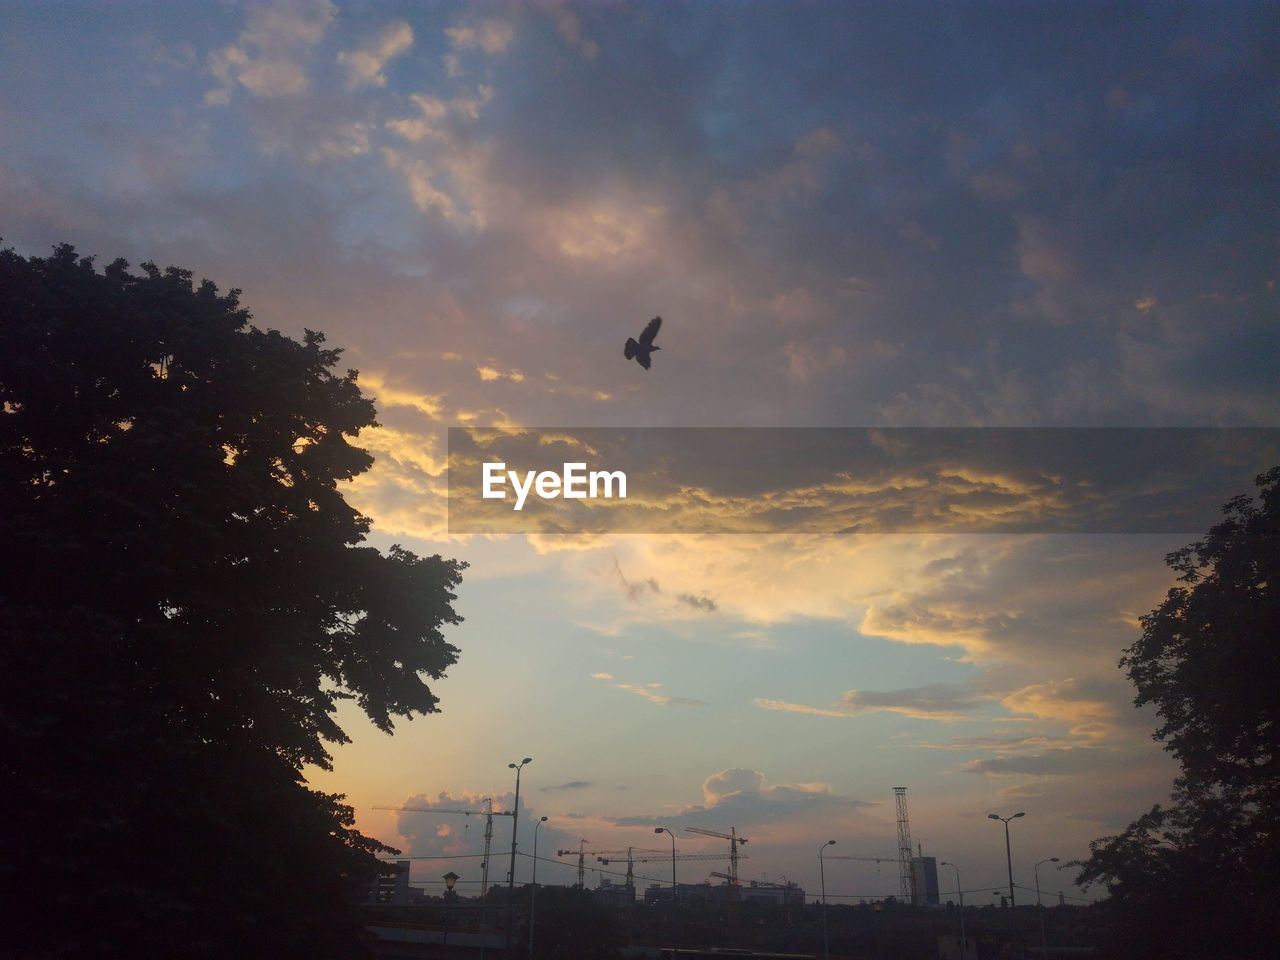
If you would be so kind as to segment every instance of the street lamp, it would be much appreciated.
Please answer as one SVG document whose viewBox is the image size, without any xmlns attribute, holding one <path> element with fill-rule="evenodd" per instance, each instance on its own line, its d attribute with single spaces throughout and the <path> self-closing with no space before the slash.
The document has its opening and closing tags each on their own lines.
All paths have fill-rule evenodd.
<svg viewBox="0 0 1280 960">
<path fill-rule="evenodd" d="M 519 816 L 519 804 L 520 776 L 523 766 L 532 762 L 532 758 L 526 757 L 518 764 L 509 762 L 508 767 L 516 771 L 516 782 L 512 818 L 513 823 L 508 888 L 507 918 L 506 922 L 504 956 L 510 956 L 514 901 L 514 872 L 517 847 L 517 835 Z"/>
<path fill-rule="evenodd" d="M 823 856 L 827 847 L 837 844 L 835 840 L 829 840 L 821 846 L 819 852 L 822 912 L 824 960 L 829 960 L 829 949 L 825 887 L 825 872 Z"/>
<path fill-rule="evenodd" d="M 1006 839 L 1006 848 L 1010 905 L 1011 909 L 1016 906 L 1011 861 L 1011 850 L 1009 832 L 1009 822 L 1013 819 L 1024 817 L 1026 812 L 1019 812 L 1007 818 L 994 813 L 988 815 L 989 819 L 1000 821 L 1004 824 Z"/>
<path fill-rule="evenodd" d="M 1047 942 L 1043 909 L 1041 898 L 1040 887 L 1038 877 L 1038 866 L 1047 863 L 1058 863 L 1060 858 L 1054 857 L 1050 857 L 1037 862 L 1033 868 L 1037 897 L 1037 905 L 1040 924 L 1040 928 L 1042 943 L 1042 956 L 1047 955 Z"/>
<path fill-rule="evenodd" d="M 670 837 L 672 846 L 672 872 L 673 904 L 676 898 L 676 839 L 674 833 L 668 828 L 662 827 L 658 827 L 653 830 L 655 834 L 667 833 Z"/>
<path fill-rule="evenodd" d="M 537 854 L 538 828 L 549 819 L 543 815 L 535 824 L 533 851 L 533 869 L 529 929 L 528 952 L 530 959 L 533 955 L 534 941 L 534 926 L 536 906 L 536 896 L 537 890 L 536 875 L 538 860 Z"/>
<path fill-rule="evenodd" d="M 671 838 L 671 956 L 680 956 L 680 947 L 676 946 L 677 938 L 676 934 L 680 932 L 680 919 L 676 914 L 677 901 L 680 900 L 680 893 L 676 889 L 676 835 L 667 827 L 653 827 L 653 833 L 664 833 Z"/>
<path fill-rule="evenodd" d="M 963 890 L 961 882 L 960 872 L 957 865 L 951 862 L 942 861 L 941 866 L 952 866 L 956 874 L 957 889 L 959 897 L 960 920 L 961 954 L 962 960 L 967 960 L 967 941 L 965 929 L 965 918 L 964 913 Z"/>
<path fill-rule="evenodd" d="M 450 871 L 443 876 L 446 887 L 445 895 L 446 905 L 445 927 L 444 932 L 443 945 L 447 954 L 447 948 L 451 914 L 452 910 L 451 904 L 454 894 L 454 887 L 459 877 L 456 873 Z"/>
<path fill-rule="evenodd" d="M 994 813 L 988 815 L 988 818 L 1002 822 L 1005 828 L 1010 911 L 1009 915 L 1012 944 L 1012 949 L 1017 953 L 1019 939 L 1017 926 L 1016 905 L 1011 859 L 1011 848 L 1009 830 L 1009 821 L 1025 816 L 1025 812 L 1019 812 L 1007 818 Z"/>
</svg>

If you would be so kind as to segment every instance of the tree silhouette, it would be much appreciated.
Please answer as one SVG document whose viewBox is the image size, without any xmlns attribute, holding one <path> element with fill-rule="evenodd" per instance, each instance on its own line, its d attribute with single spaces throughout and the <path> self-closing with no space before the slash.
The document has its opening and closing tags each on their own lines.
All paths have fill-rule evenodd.
<svg viewBox="0 0 1280 960">
<path fill-rule="evenodd" d="M 348 439 L 375 422 L 373 404 L 359 392 L 355 371 L 333 372 L 340 354 L 309 330 L 302 342 L 253 327 L 234 290 L 222 296 L 209 280 L 193 287 L 191 272 L 145 264 L 137 276 L 119 259 L 101 272 L 65 244 L 43 259 L 0 250 L 0 721 L 5 883 L 10 955 L 353 956 L 362 932 L 351 895 L 376 871 L 375 853 L 391 849 L 355 831 L 350 806 L 305 786 L 304 764 L 330 765 L 327 745 L 349 740 L 333 716 L 339 700 L 351 699 L 385 732 L 396 718 L 435 711 L 438 700 L 427 685 L 457 659 L 441 628 L 461 621 L 451 606 L 464 563 L 361 545 L 370 522 L 345 502 L 339 487 L 373 462 Z"/>
<path fill-rule="evenodd" d="M 1109 955 L 1127 957 L 1197 958 L 1207 956 L 1270 957 L 1280 939 L 1280 701 L 1273 684 L 1280 671 L 1280 470 L 1280 466 L 1256 478 L 1260 498 L 1236 497 L 1223 507 L 1226 518 L 1203 539 L 1166 557 L 1184 585 L 1171 589 L 1163 603 L 1142 619 L 1143 634 L 1120 661 L 1137 687 L 1136 704 L 1155 704 L 1162 724 L 1155 733 L 1182 766 L 1170 807 L 1157 806 L 1118 835 L 1093 842 L 1078 883 L 1105 882 L 1111 894 L 1105 909 L 1112 915 Z"/>
</svg>

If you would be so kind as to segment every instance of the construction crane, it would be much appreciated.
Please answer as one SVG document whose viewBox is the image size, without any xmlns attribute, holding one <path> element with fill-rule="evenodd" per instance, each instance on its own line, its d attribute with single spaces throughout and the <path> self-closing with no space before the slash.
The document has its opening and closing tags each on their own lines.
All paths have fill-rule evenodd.
<svg viewBox="0 0 1280 960">
<path fill-rule="evenodd" d="M 585 857 L 588 853 L 585 849 L 586 839 L 580 839 L 580 848 L 578 851 L 568 850 L 558 850 L 556 856 L 560 857 L 576 853 L 578 857 L 578 870 L 577 889 L 584 889 L 585 883 L 585 872 L 584 863 Z"/>
<path fill-rule="evenodd" d="M 634 856 L 628 848 L 627 853 L 627 887 L 635 887 L 634 875 L 632 869 L 636 863 L 671 863 L 672 859 L 681 860 L 722 860 L 727 858 L 728 854 L 677 854 L 673 859 L 671 854 L 664 854 L 659 850 L 654 850 L 654 856 Z M 613 863 L 607 856 L 598 856 L 597 860 L 604 864 Z"/>
<path fill-rule="evenodd" d="M 579 886 L 583 885 L 585 872 L 584 861 L 586 856 L 595 856 L 603 863 L 610 863 L 605 857 L 626 857 L 628 862 L 627 884 L 632 886 L 632 872 L 631 865 L 633 851 L 637 849 L 656 853 L 661 852 L 650 848 L 641 848 L 629 847 L 625 849 L 611 850 L 585 850 L 585 840 L 580 842 L 580 848 L 577 852 L 570 849 L 557 851 L 557 856 L 563 856 L 575 854 L 579 857 Z"/>
<path fill-rule="evenodd" d="M 482 861 L 481 898 L 483 899 L 487 891 L 488 883 L 488 870 L 493 830 L 493 816 L 514 816 L 514 811 L 493 811 L 493 798 L 485 798 L 481 801 L 485 806 L 485 810 L 475 810 L 436 808 L 416 808 L 376 806 L 372 809 L 389 810 L 406 813 L 457 814 L 468 816 L 485 816 L 484 853 Z"/>
<path fill-rule="evenodd" d="M 701 835 L 727 840 L 730 842 L 730 872 L 732 876 L 731 884 L 736 887 L 739 883 L 738 878 L 738 863 L 740 856 L 737 845 L 748 843 L 747 838 L 738 836 L 736 832 L 736 827 L 731 827 L 729 834 L 695 827 L 686 827 L 686 832 Z"/>
</svg>

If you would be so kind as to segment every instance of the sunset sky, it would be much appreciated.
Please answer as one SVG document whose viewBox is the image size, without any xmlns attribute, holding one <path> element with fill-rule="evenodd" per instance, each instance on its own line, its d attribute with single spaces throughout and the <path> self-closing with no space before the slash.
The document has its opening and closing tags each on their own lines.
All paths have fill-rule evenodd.
<svg viewBox="0 0 1280 960">
<path fill-rule="evenodd" d="M 1186 535 L 448 535 L 445 431 L 452 426 L 1279 426 L 1280 7 L 1269 5 L 658 3 L 1 3 L 0 39 L 0 238 L 27 256 L 66 240 L 88 255 L 180 265 L 242 293 L 260 327 L 323 330 L 377 403 L 381 427 L 358 438 L 378 460 L 348 495 L 375 522 L 372 543 L 465 558 L 458 665 L 435 687 L 443 712 L 380 733 L 352 711 L 342 716 L 353 739 L 311 783 L 350 796 L 362 829 L 415 855 L 479 853 L 482 825 L 461 817 L 398 815 L 375 806 L 511 802 L 511 761 L 533 756 L 522 777 L 522 850 L 541 815 L 540 854 L 588 839 L 592 848 L 671 847 L 652 827 L 677 829 L 681 852 L 722 852 L 719 841 L 682 834 L 691 824 L 749 836 L 744 877 L 797 880 L 816 894 L 818 846 L 835 838 L 834 855 L 894 856 L 893 786 L 908 786 L 913 835 L 927 854 L 958 863 L 977 903 L 1006 882 L 1002 829 L 985 814 L 1027 812 L 1013 827 L 1015 879 L 1029 887 L 1035 860 L 1076 857 L 1166 796 L 1174 773 L 1116 660 L 1173 580 L 1162 560 Z M 826 870 L 830 896 L 896 894 L 896 870 L 847 861 Z M 621 344 L 657 313 L 665 318 L 652 371 L 624 361 Z M 414 877 L 479 879 L 473 859 L 419 863 Z M 1066 871 L 1040 870 L 1043 888 L 1079 896 Z M 543 864 L 538 880 L 570 883 L 573 870 Z M 716 863 L 686 863 L 680 879 L 700 881 Z"/>
</svg>

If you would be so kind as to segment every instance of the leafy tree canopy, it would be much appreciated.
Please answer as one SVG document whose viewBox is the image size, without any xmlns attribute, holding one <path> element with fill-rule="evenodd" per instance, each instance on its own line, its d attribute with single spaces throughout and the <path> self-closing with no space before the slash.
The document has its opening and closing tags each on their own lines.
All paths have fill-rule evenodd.
<svg viewBox="0 0 1280 960">
<path fill-rule="evenodd" d="M 1154 704 L 1162 723 L 1155 734 L 1178 759 L 1182 769 L 1170 806 L 1158 805 L 1119 834 L 1093 842 L 1078 883 L 1105 882 L 1111 894 L 1105 908 L 1112 916 L 1110 955 L 1125 957 L 1198 958 L 1207 956 L 1270 957 L 1280 937 L 1280 709 L 1274 678 L 1280 675 L 1280 470 L 1279 466 L 1258 477 L 1259 497 L 1237 496 L 1224 507 L 1225 519 L 1202 540 L 1169 555 L 1166 562 L 1178 573 L 1181 585 L 1171 589 L 1162 604 L 1142 619 L 1142 635 L 1120 661 L 1137 688 L 1136 704 Z"/>
<path fill-rule="evenodd" d="M 196 955 L 273 953 L 347 956 L 360 927 L 349 907 L 351 887 L 369 879 L 381 844 L 354 831 L 351 808 L 304 785 L 304 764 L 330 765 L 327 745 L 348 740 L 334 718 L 338 701 L 351 698 L 384 731 L 397 719 L 437 710 L 431 686 L 458 657 L 441 628 L 461 622 L 451 604 L 465 564 L 393 547 L 387 555 L 362 544 L 370 522 L 345 502 L 339 485 L 369 468 L 372 459 L 350 439 L 375 423 L 375 409 L 319 333 L 307 331 L 302 342 L 253 326 L 234 289 L 224 294 L 185 270 L 144 264 L 138 276 L 120 259 L 100 271 L 65 244 L 43 259 L 0 250 L 0 618 L 0 730 L 4 735 L 6 888 L 33 899 L 15 935 L 18 952 L 51 957 L 116 942 L 121 954 L 146 955 L 148 942 Z"/>
</svg>

